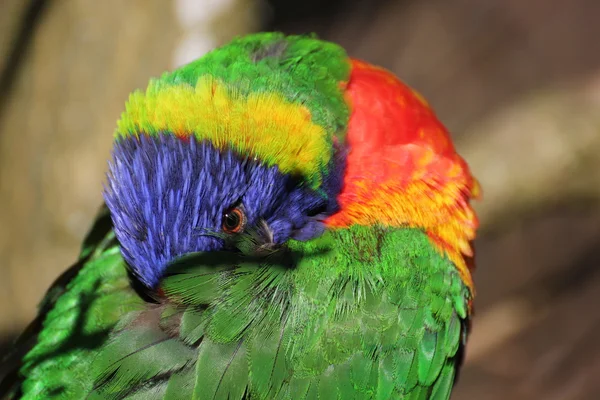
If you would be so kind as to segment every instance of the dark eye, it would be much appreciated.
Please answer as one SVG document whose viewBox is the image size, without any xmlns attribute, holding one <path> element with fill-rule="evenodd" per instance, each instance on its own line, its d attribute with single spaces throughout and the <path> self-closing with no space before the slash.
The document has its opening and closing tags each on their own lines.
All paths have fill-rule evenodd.
<svg viewBox="0 0 600 400">
<path fill-rule="evenodd" d="M 242 208 L 238 207 L 230 209 L 224 213 L 222 221 L 222 228 L 224 232 L 232 234 L 241 232 L 244 228 L 246 223 L 246 216 Z"/>
</svg>

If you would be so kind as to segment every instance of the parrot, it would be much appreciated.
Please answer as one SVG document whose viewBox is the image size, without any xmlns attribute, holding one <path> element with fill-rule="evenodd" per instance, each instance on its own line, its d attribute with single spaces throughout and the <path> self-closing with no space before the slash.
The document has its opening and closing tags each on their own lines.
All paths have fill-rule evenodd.
<svg viewBox="0 0 600 400">
<path fill-rule="evenodd" d="M 479 222 L 471 202 L 479 198 L 480 186 L 428 102 L 388 70 L 349 56 L 342 47 L 311 34 L 296 35 L 264 31 L 239 37 L 183 66 L 150 80 L 147 88 L 132 92 L 116 125 L 103 191 L 103 205 L 81 248 L 77 261 L 53 283 L 41 303 L 37 317 L 23 332 L 4 361 L 0 396 L 12 399 L 449 399 L 463 360 L 473 312 L 474 241 Z"/>
</svg>

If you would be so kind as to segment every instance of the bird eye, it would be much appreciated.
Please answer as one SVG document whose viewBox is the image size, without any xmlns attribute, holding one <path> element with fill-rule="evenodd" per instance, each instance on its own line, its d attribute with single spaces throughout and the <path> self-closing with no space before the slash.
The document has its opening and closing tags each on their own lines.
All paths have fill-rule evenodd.
<svg viewBox="0 0 600 400">
<path fill-rule="evenodd" d="M 224 213 L 222 221 L 222 228 L 224 232 L 232 234 L 241 232 L 244 228 L 246 223 L 246 216 L 242 208 L 238 207 L 233 207 L 235 208 L 230 209 Z"/>
</svg>

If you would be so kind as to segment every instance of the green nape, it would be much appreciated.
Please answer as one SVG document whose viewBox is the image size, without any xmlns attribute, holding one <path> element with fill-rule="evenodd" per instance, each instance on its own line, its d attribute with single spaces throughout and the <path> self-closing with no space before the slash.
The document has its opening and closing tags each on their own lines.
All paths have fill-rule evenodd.
<svg viewBox="0 0 600 400">
<path fill-rule="evenodd" d="M 163 85 L 176 85 L 184 83 L 188 85 L 195 86 L 200 76 L 210 75 L 222 81 L 243 94 L 280 92 L 289 102 L 303 105 L 309 108 L 314 122 L 323 127 L 330 133 L 344 132 L 349 114 L 348 107 L 344 100 L 340 84 L 349 81 L 350 65 L 347 54 L 344 49 L 336 44 L 319 40 L 315 35 L 287 36 L 281 33 L 258 33 L 237 38 L 227 44 L 172 72 L 164 73 L 158 81 Z"/>
<path fill-rule="evenodd" d="M 222 399 L 448 399 L 460 358 L 469 294 L 452 264 L 432 247 L 426 234 L 416 229 L 391 229 L 355 226 L 345 230 L 332 231 L 311 242 L 292 242 L 288 252 L 274 254 L 262 260 L 223 253 L 207 253 L 184 259 L 172 266 L 162 285 L 168 299 L 160 307 L 146 305 L 122 320 L 112 338 L 101 350 L 89 371 L 97 384 L 92 398 Z"/>
</svg>

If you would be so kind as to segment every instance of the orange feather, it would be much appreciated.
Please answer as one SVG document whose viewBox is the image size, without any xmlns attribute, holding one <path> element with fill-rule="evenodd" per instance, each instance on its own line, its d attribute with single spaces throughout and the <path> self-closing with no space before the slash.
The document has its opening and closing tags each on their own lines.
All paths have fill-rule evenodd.
<svg viewBox="0 0 600 400">
<path fill-rule="evenodd" d="M 435 246 L 454 262 L 464 282 L 473 290 L 473 284 L 471 275 L 473 251 L 472 244 L 478 224 L 477 218 L 470 204 L 470 200 L 479 196 L 479 185 L 472 176 L 466 163 L 456 152 L 449 134 L 423 98 L 388 71 L 359 60 L 351 60 L 352 70 L 345 94 L 352 111 L 350 117 L 346 139 L 350 149 L 344 179 L 344 187 L 338 198 L 342 209 L 326 221 L 329 227 L 344 227 L 353 224 L 370 225 L 407 226 L 424 228 Z"/>
</svg>

